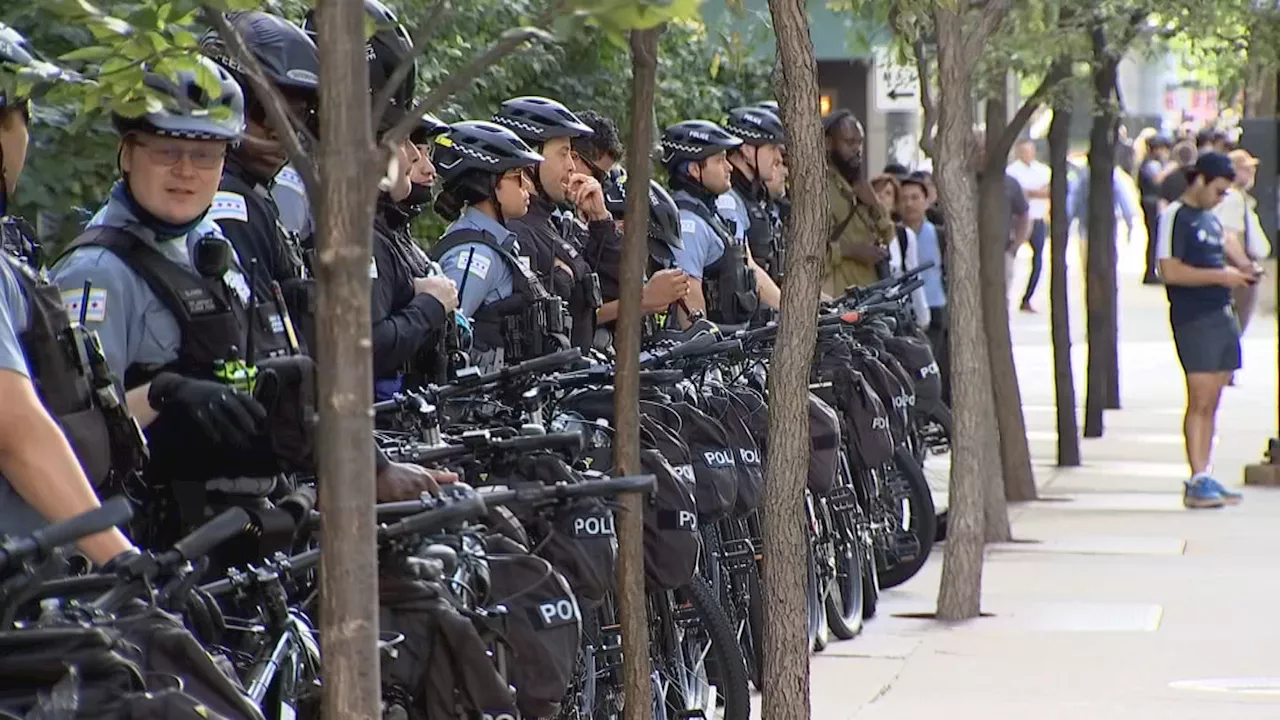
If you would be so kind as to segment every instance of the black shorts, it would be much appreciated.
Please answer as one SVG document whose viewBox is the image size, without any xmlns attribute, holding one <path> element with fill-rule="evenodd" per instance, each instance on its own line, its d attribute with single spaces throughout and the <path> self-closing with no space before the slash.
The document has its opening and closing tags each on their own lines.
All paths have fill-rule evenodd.
<svg viewBox="0 0 1280 720">
<path fill-rule="evenodd" d="M 1179 359 L 1186 374 L 1233 372 L 1241 367 L 1240 327 L 1236 317 L 1229 307 L 1219 312 L 1208 313 L 1173 325 L 1173 333 Z"/>
</svg>

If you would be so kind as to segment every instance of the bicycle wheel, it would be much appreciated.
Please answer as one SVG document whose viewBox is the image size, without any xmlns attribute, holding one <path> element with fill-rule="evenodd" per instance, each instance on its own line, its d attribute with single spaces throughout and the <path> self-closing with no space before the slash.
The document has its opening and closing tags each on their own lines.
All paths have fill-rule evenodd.
<svg viewBox="0 0 1280 720">
<path fill-rule="evenodd" d="M 936 517 L 930 490 L 920 465 L 906 447 L 895 448 L 891 472 L 881 487 L 881 496 L 878 500 L 896 525 L 890 541 L 893 545 L 886 554 L 890 561 L 878 571 L 880 588 L 891 588 L 902 584 L 915 575 L 927 561 L 936 537 Z"/>
<path fill-rule="evenodd" d="M 863 571 L 866 554 L 854 528 L 841 519 L 833 521 L 837 526 L 833 534 L 835 542 L 835 576 L 826 597 L 825 607 L 828 629 L 840 640 L 851 640 L 862 630 L 864 615 L 865 594 Z"/>
<path fill-rule="evenodd" d="M 695 576 L 690 583 L 674 593 L 665 593 L 657 598 L 658 623 L 663 629 L 656 642 L 665 646 L 654 648 L 658 684 L 666 718 L 701 717 L 723 720 L 749 720 L 750 701 L 745 661 L 738 646 L 734 629 L 710 586 L 703 578 Z"/>
</svg>

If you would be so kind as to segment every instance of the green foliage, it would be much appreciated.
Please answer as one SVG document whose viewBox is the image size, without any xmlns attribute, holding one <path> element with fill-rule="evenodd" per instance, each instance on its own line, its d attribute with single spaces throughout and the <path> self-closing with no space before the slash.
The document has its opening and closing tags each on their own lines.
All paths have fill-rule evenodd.
<svg viewBox="0 0 1280 720">
<path fill-rule="evenodd" d="M 116 174 L 116 139 L 108 121 L 111 113 L 133 116 L 159 108 L 160 98 L 141 83 L 145 67 L 164 74 L 195 67 L 191 57 L 205 28 L 197 23 L 202 7 L 242 11 L 266 6 L 299 22 L 312 4 L 307 0 L 100 0 L 5 0 L 4 21 L 22 31 L 43 54 L 94 79 L 96 84 L 59 87 L 40 99 L 28 163 L 15 203 L 18 212 L 31 217 L 70 216 L 58 234 L 64 240 L 74 235 L 85 216 L 100 204 Z M 569 0 L 556 6 L 562 13 L 556 20 L 557 44 L 535 44 L 487 70 L 438 113 L 446 120 L 488 117 L 503 100 L 526 93 L 556 97 L 575 109 L 591 108 L 610 116 L 627 132 L 630 96 L 630 57 L 625 42 L 626 29 L 669 22 L 660 46 L 656 114 L 659 127 L 687 118 L 722 119 L 728 108 L 770 97 L 771 61 L 751 54 L 762 38 L 712 30 L 696 19 L 697 0 Z M 505 31 L 548 19 L 547 4 L 541 0 L 455 0 L 434 16 L 436 0 L 400 0 L 392 3 L 411 32 L 430 17 L 432 45 L 419 62 L 419 89 L 432 88 L 484 50 Z M 762 36 L 772 32 L 765 19 L 754 25 Z"/>
</svg>

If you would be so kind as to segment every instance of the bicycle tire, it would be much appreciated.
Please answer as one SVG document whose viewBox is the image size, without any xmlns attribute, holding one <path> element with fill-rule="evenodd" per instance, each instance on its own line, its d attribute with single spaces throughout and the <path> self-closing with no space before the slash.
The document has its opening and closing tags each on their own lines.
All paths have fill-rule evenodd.
<svg viewBox="0 0 1280 720">
<path fill-rule="evenodd" d="M 720 711 L 722 720 L 748 720 L 750 713 L 750 700 L 746 664 L 736 639 L 736 633 L 710 585 L 702 577 L 695 577 L 678 592 L 690 601 L 699 622 L 711 642 L 707 660 L 714 660 L 719 698 L 723 698 L 723 707 Z M 717 708 L 706 708 L 711 713 L 716 712 Z"/>
<path fill-rule="evenodd" d="M 845 528 L 835 534 L 839 539 L 835 557 L 836 575 L 826 596 L 825 609 L 828 628 L 838 640 L 852 640 L 862 631 L 865 614 L 864 562 L 865 554 L 856 533 L 847 533 Z"/>
<path fill-rule="evenodd" d="M 911 515 L 910 532 L 919 544 L 919 551 L 911 560 L 878 570 L 879 588 L 886 589 L 899 586 L 918 573 L 927 561 L 936 537 L 936 517 L 930 489 L 919 463 L 907 448 L 900 446 L 894 450 L 893 467 L 907 485 L 907 498 L 911 504 Z"/>
</svg>

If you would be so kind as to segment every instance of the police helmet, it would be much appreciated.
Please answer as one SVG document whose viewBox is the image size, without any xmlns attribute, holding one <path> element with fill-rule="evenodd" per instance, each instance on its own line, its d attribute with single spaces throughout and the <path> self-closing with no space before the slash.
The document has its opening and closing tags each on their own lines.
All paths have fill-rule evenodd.
<svg viewBox="0 0 1280 720">
<path fill-rule="evenodd" d="M 312 94 L 319 93 L 319 55 L 315 43 L 304 30 L 280 17 L 259 11 L 229 13 L 226 20 L 237 31 L 271 83 L 282 89 Z M 246 93 L 253 92 L 245 79 L 246 71 L 232 56 L 224 40 L 214 31 L 209 31 L 201 40 L 201 50 L 232 73 L 240 82 Z"/>
<path fill-rule="evenodd" d="M 743 141 L 712 122 L 700 120 L 691 120 L 678 123 L 666 128 L 661 139 L 662 163 L 670 169 L 679 163 L 691 161 L 700 161 L 719 153 L 733 150 L 742 145 Z"/>
<path fill-rule="evenodd" d="M 430 113 L 424 113 L 417 126 L 410 135 L 410 139 L 414 144 L 423 145 L 429 143 L 435 138 L 446 133 L 450 130 L 450 126 L 439 119 Z"/>
<path fill-rule="evenodd" d="M 786 135 L 782 123 L 774 112 L 758 107 L 738 107 L 730 112 L 725 125 L 727 131 L 741 139 L 746 144 L 753 145 L 786 144 Z"/>
<path fill-rule="evenodd" d="M 777 115 L 781 115 L 780 107 L 777 101 L 773 100 L 767 100 L 754 103 L 754 107 L 765 109 L 770 111 Z"/>
<path fill-rule="evenodd" d="M 464 121 L 451 126 L 449 132 L 436 138 L 434 161 L 445 191 L 469 190 L 472 194 L 470 198 L 460 198 L 473 203 L 475 198 L 484 199 L 492 196 L 498 179 L 509 170 L 533 166 L 543 161 L 543 156 L 531 149 L 524 141 L 509 130 L 495 124 L 483 121 Z"/>
<path fill-rule="evenodd" d="M 668 265 L 673 259 L 672 249 L 683 247 L 681 236 L 681 222 L 678 207 L 666 189 L 656 181 L 651 180 L 649 184 L 649 218 L 647 235 L 650 256 L 664 266 Z M 611 171 L 608 185 L 605 192 L 607 205 L 616 220 L 624 220 L 627 176 L 624 170 L 617 169 Z"/>
<path fill-rule="evenodd" d="M 606 208 L 616 220 L 623 220 L 625 213 L 625 185 L 627 176 L 625 170 L 620 167 L 615 167 L 609 171 L 601 184 Z"/>
<path fill-rule="evenodd" d="M 218 91 L 215 95 L 208 94 L 198 82 L 196 72 L 192 70 L 178 71 L 173 79 L 149 71 L 144 77 L 144 84 L 166 96 L 172 106 L 159 111 L 131 118 L 115 114 L 112 119 L 116 129 L 122 136 L 132 132 L 142 132 L 170 137 L 195 140 L 218 140 L 237 143 L 245 130 L 245 103 L 241 88 L 226 69 L 203 56 L 196 56 L 195 60 L 217 79 Z"/>
<path fill-rule="evenodd" d="M 412 63 L 412 68 L 400 85 L 391 92 L 389 105 L 383 112 L 378 130 L 383 131 L 390 129 L 404 117 L 412 107 L 417 73 L 416 60 L 412 58 L 412 39 L 394 11 L 378 0 L 363 0 L 365 12 L 374 22 L 376 32 L 368 39 L 365 50 L 369 71 L 369 85 L 371 92 L 375 96 L 385 88 L 398 66 L 407 60 Z M 304 20 L 304 29 L 313 34 L 317 32 L 313 9 L 307 13 Z"/>
<path fill-rule="evenodd" d="M 528 96 L 507 100 L 493 117 L 493 122 L 509 129 L 520 138 L 531 144 L 540 145 L 553 138 L 575 138 L 591 136 L 595 132 L 560 102 L 542 97 Z"/>
<path fill-rule="evenodd" d="M 0 67 L 13 70 L 26 79 L 34 79 L 38 84 L 62 81 L 82 81 L 79 75 L 42 60 L 26 38 L 16 30 L 4 23 L 0 23 Z M 10 94 L 0 86 L 0 110 L 10 106 L 25 105 L 27 98 Z"/>
</svg>

